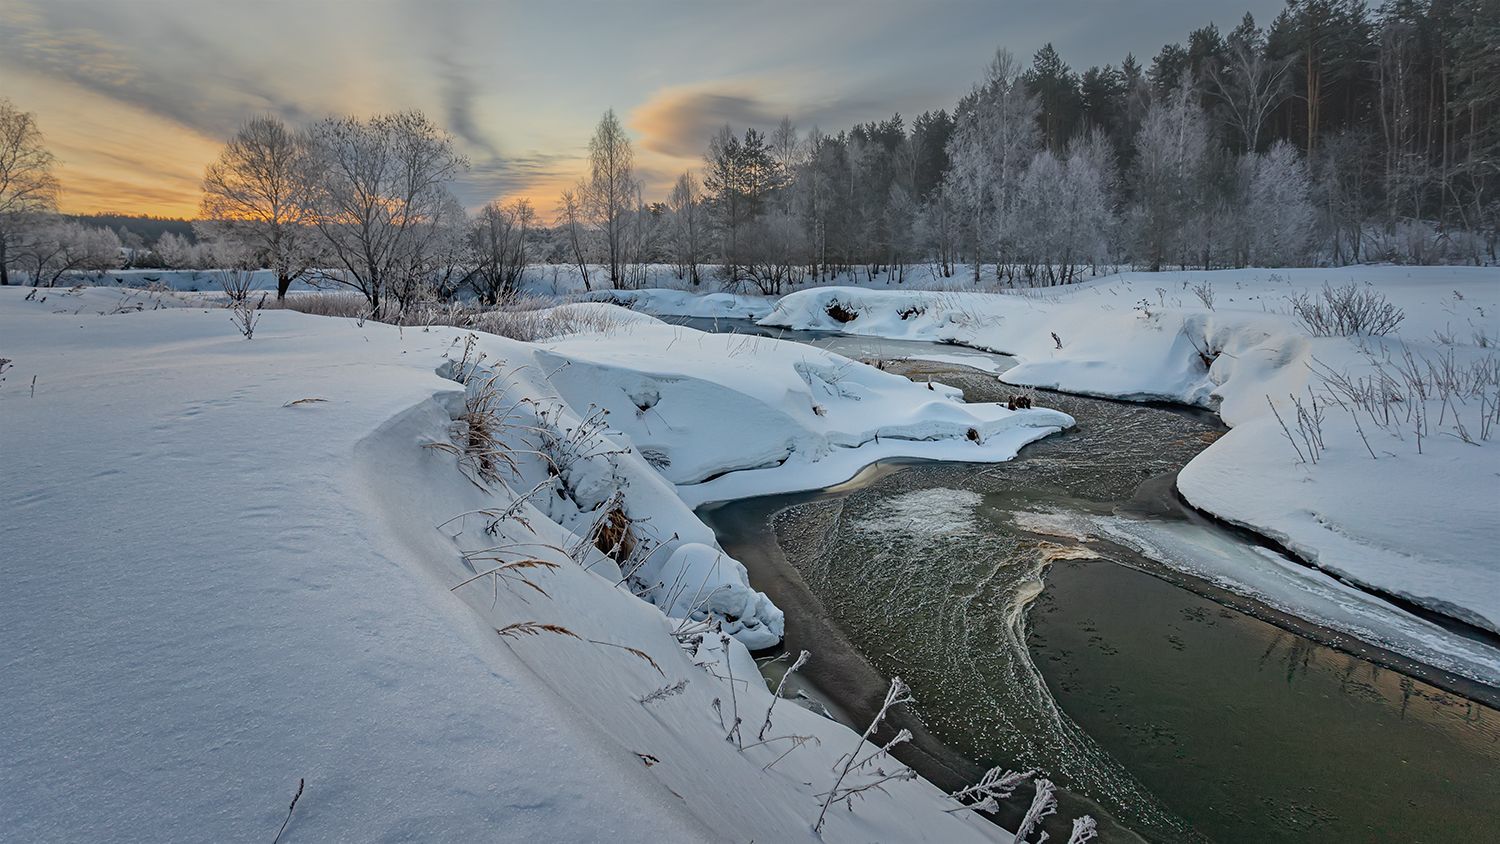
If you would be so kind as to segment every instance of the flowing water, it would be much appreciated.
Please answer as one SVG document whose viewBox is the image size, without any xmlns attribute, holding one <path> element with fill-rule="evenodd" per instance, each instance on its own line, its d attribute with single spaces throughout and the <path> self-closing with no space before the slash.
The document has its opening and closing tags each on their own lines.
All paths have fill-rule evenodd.
<svg viewBox="0 0 1500 844">
<path fill-rule="evenodd" d="M 1198 518 L 1171 495 L 1174 473 L 1222 431 L 1211 415 L 1047 393 L 1041 403 L 1074 414 L 1079 427 L 1029 446 L 1015 462 L 993 465 L 922 463 L 875 466 L 855 483 L 822 492 L 745 500 L 703 511 L 727 550 L 745 562 L 755 584 L 787 611 L 786 649 L 813 651 L 805 678 L 844 718 L 867 720 L 891 675 L 909 681 L 919 702 L 896 722 L 918 734 L 904 761 L 947 788 L 991 765 L 1038 768 L 1067 790 L 1057 822 L 1087 810 L 1103 820 L 1103 839 L 1255 841 L 1494 840 L 1500 817 L 1500 717 L 1493 688 L 1428 684 L 1422 667 L 1376 649 L 1328 646 L 1342 638 L 1168 568 L 1101 536 L 1095 526 L 1115 520 L 1167 528 L 1194 539 L 1187 547 L 1252 546 L 1253 540 Z M 947 356 L 948 348 L 787 332 L 788 337 L 858 357 Z M 908 361 L 904 371 L 963 387 L 970 400 L 993 400 L 1010 391 L 990 376 L 956 368 L 944 362 Z M 1061 822 L 1051 837 L 1067 838 Z"/>
</svg>

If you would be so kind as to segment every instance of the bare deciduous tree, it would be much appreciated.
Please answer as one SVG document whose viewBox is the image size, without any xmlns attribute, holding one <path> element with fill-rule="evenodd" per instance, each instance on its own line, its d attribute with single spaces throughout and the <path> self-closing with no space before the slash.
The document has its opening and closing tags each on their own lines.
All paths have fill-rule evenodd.
<svg viewBox="0 0 1500 844">
<path fill-rule="evenodd" d="M 566 238 L 571 259 L 578 271 L 585 290 L 592 290 L 590 272 L 587 260 L 586 239 L 583 204 L 578 192 L 565 189 L 560 196 L 560 205 L 556 225 L 562 229 Z"/>
<path fill-rule="evenodd" d="M 535 221 L 535 214 L 529 200 L 522 199 L 506 204 L 491 202 L 480 211 L 471 226 L 470 243 L 474 265 L 473 286 L 482 303 L 489 305 L 497 304 L 515 293 L 528 260 L 527 236 Z"/>
<path fill-rule="evenodd" d="M 55 209 L 57 182 L 52 172 L 54 157 L 43 145 L 43 139 L 33 114 L 18 110 L 8 99 L 0 98 L 0 284 L 10 284 L 9 268 L 21 258 L 15 253 L 20 244 L 24 228 Z"/>
<path fill-rule="evenodd" d="M 1243 152 L 1251 155 L 1259 150 L 1261 130 L 1269 116 L 1289 95 L 1290 61 L 1269 59 L 1259 29 L 1254 29 L 1247 12 L 1247 25 L 1241 25 L 1252 36 L 1231 38 L 1224 66 L 1209 65 L 1210 92 L 1221 102 L 1228 125 L 1238 132 Z"/>
<path fill-rule="evenodd" d="M 448 231 L 455 214 L 463 214 L 445 187 L 468 163 L 454 151 L 451 137 L 418 112 L 402 112 L 361 121 L 354 118 L 327 118 L 311 128 L 308 139 L 311 162 L 310 220 L 323 239 L 333 271 L 319 273 L 328 280 L 354 288 L 365 296 L 375 317 L 381 316 L 387 294 L 407 299 L 429 267 L 432 249 Z"/>
<path fill-rule="evenodd" d="M 291 284 L 308 273 L 315 257 L 310 220 L 311 165 L 306 139 L 272 116 L 264 115 L 250 118 L 224 147 L 218 160 L 208 166 L 204 178 L 200 229 L 207 240 L 227 239 L 245 247 L 254 261 L 276 273 L 278 299 L 284 299 Z"/>
<path fill-rule="evenodd" d="M 679 279 L 688 279 L 695 287 L 701 283 L 700 266 L 702 260 L 706 224 L 701 193 L 696 179 L 690 171 L 686 171 L 678 177 L 668 200 L 668 208 L 671 215 L 673 258 Z"/>
<path fill-rule="evenodd" d="M 579 189 L 587 217 L 600 233 L 606 250 L 606 259 L 611 283 L 618 287 L 622 281 L 627 220 L 637 196 L 637 189 L 633 175 L 633 149 L 630 141 L 614 112 L 611 108 L 602 117 L 589 144 L 590 173 Z"/>
</svg>

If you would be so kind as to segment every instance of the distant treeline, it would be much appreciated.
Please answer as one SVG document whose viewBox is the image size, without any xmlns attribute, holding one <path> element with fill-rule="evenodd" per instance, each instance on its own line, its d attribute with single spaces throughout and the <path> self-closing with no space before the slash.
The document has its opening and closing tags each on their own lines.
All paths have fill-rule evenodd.
<svg viewBox="0 0 1500 844">
<path fill-rule="evenodd" d="M 119 236 L 123 245 L 128 248 L 140 249 L 153 246 L 164 233 L 171 233 L 195 243 L 196 237 L 191 220 L 177 218 L 117 213 L 86 214 L 66 215 L 70 219 L 90 227 L 102 227 L 111 229 Z"/>
</svg>

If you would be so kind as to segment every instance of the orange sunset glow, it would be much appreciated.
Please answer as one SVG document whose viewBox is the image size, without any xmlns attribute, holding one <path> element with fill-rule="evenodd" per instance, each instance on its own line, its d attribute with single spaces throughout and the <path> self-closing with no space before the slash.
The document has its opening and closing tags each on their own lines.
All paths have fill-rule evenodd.
<svg viewBox="0 0 1500 844">
<path fill-rule="evenodd" d="M 221 144 L 250 114 L 273 113 L 295 124 L 330 115 L 421 109 L 454 135 L 471 165 L 455 192 L 470 209 L 496 198 L 527 197 L 546 214 L 580 174 L 589 130 L 605 110 L 614 107 L 637 142 L 637 171 L 648 199 L 661 197 L 679 171 L 699 166 L 707 136 L 721 125 L 771 127 L 785 114 L 802 126 L 835 126 L 952 105 L 998 43 L 1025 53 L 1049 39 L 1080 62 L 1155 49 L 1159 37 L 1065 11 L 1093 3 L 989 3 L 953 0 L 940 15 L 929 4 L 835 3 L 811 8 L 795 3 L 685 5 L 665 0 L 638 5 L 586 3 L 571 11 L 563 4 L 450 1 L 424 3 L 391 0 L 239 3 L 220 0 L 0 0 L 0 93 L 34 114 L 59 161 L 60 209 L 72 213 L 107 211 L 189 217 L 197 213 L 201 175 Z M 1156 0 L 1162 16 L 1203 6 L 1186 0 Z M 1226 17 L 1244 5 L 1225 2 Z M 671 11 L 671 26 L 655 25 Z"/>
</svg>

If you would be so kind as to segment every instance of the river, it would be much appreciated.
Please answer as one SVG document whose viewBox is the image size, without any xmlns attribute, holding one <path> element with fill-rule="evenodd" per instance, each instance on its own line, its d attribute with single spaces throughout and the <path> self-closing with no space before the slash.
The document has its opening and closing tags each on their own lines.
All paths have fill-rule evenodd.
<svg viewBox="0 0 1500 844">
<path fill-rule="evenodd" d="M 885 463 L 831 490 L 741 500 L 700 510 L 723 544 L 788 616 L 784 648 L 814 652 L 802 675 L 805 693 L 848 722 L 866 722 L 894 674 L 912 684 L 918 703 L 894 723 L 918 736 L 903 760 L 940 785 L 953 788 L 992 764 L 1039 769 L 1065 789 L 1052 839 L 1066 838 L 1065 820 L 1086 811 L 1101 819 L 1102 839 L 1260 841 L 1483 840 L 1500 816 L 1500 717 L 1494 688 L 1457 681 L 1416 662 L 1288 615 L 1155 561 L 1098 529 L 1101 524 L 1170 532 L 1183 546 L 1264 555 L 1254 538 L 1204 519 L 1175 497 L 1175 472 L 1224 430 L 1205 412 L 1044 392 L 1039 403 L 1073 414 L 1078 427 L 1029 446 L 1006 464 Z M 990 375 L 1012 364 L 1008 358 L 934 344 L 759 329 L 747 323 L 686 320 L 696 328 L 769 333 L 863 359 L 881 357 L 906 374 L 961 386 L 970 401 L 998 400 L 1013 391 Z M 1013 822 L 1018 805 L 1000 819 Z"/>
</svg>

